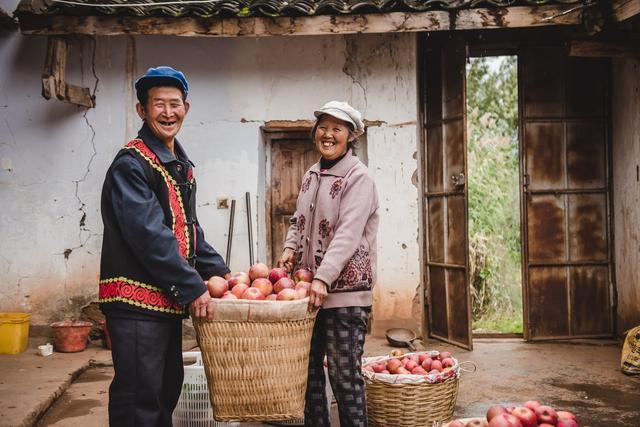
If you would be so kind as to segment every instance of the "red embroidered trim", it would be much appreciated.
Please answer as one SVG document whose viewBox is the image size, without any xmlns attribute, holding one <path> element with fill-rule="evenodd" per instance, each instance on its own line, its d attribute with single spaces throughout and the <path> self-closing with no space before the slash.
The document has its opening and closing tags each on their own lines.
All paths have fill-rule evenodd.
<svg viewBox="0 0 640 427">
<path fill-rule="evenodd" d="M 169 203 L 173 219 L 172 230 L 176 238 L 180 255 L 186 258 L 188 256 L 189 240 L 186 225 L 186 217 L 182 200 L 177 184 L 173 178 L 164 167 L 155 154 L 141 139 L 134 139 L 124 146 L 127 149 L 134 149 L 157 170 L 160 172 L 164 179 L 168 189 Z"/>
<path fill-rule="evenodd" d="M 184 306 L 173 302 L 163 293 L 161 289 L 122 277 L 100 280 L 99 287 L 99 303 L 119 301 L 151 310 L 176 314 L 183 314 L 186 312 Z"/>
</svg>

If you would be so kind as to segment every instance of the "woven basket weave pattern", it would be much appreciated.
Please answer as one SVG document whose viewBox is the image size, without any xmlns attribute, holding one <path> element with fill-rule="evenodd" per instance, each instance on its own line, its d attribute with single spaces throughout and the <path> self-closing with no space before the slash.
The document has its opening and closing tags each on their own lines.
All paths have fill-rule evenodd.
<svg viewBox="0 0 640 427">
<path fill-rule="evenodd" d="M 273 321 L 193 321 L 202 353 L 208 382 L 214 417 L 217 421 L 271 421 L 303 417 L 309 355 L 309 348 L 314 321 L 314 316 L 297 320 Z"/>
<path fill-rule="evenodd" d="M 457 399 L 459 378 L 452 378 L 440 383 L 430 384 L 426 382 L 410 384 L 392 384 L 373 379 L 365 378 L 366 386 L 368 421 L 371 426 L 383 426 L 406 427 L 431 426 L 435 423 L 445 422 L 452 419 Z"/>
</svg>

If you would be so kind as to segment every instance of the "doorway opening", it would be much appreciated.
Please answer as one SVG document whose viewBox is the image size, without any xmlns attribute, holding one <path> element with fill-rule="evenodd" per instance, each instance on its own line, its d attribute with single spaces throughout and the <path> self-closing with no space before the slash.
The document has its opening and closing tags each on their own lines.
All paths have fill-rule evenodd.
<svg viewBox="0 0 640 427">
<path fill-rule="evenodd" d="M 519 191 L 520 159 L 518 133 L 518 72 L 517 56 L 485 56 L 470 58 L 466 68 L 467 90 L 467 128 L 468 192 L 469 268 L 469 279 L 472 302 L 472 329 L 474 336 L 478 337 L 498 334 L 523 336 L 522 266 L 521 261 L 521 212 Z"/>
</svg>

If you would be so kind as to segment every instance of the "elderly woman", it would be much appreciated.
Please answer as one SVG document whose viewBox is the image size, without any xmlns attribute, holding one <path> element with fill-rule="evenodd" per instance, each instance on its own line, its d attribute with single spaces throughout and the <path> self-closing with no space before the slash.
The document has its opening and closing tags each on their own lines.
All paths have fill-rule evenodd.
<svg viewBox="0 0 640 427">
<path fill-rule="evenodd" d="M 308 383 L 306 393 L 305 426 L 330 426 L 326 400 L 323 361 L 326 354 L 330 382 L 338 405 L 341 426 L 367 426 L 367 418 L 364 382 L 361 372 L 361 362 L 369 314 L 371 309 L 376 265 L 376 237 L 378 225 L 378 200 L 375 184 L 366 167 L 352 152 L 352 147 L 364 128 L 360 113 L 345 102 L 331 101 L 314 113 L 317 119 L 311 134 L 321 159 L 305 173 L 283 252 L 278 264 L 290 270 L 306 268 L 314 274 L 309 294 L 311 309 L 319 309 L 311 343 Z"/>
</svg>

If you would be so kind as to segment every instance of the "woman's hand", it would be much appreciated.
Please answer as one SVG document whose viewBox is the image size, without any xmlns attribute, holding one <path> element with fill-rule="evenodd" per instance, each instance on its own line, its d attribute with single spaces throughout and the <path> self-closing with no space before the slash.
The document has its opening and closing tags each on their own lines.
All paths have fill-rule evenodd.
<svg viewBox="0 0 640 427">
<path fill-rule="evenodd" d="M 318 279 L 314 279 L 311 284 L 309 291 L 309 306 L 310 310 L 315 310 L 320 308 L 324 302 L 327 296 L 327 291 L 328 285 L 322 281 Z"/>
<path fill-rule="evenodd" d="M 289 248 L 285 248 L 280 258 L 277 263 L 277 266 L 284 268 L 289 274 L 292 270 L 294 265 L 295 255 L 295 251 Z"/>
</svg>

